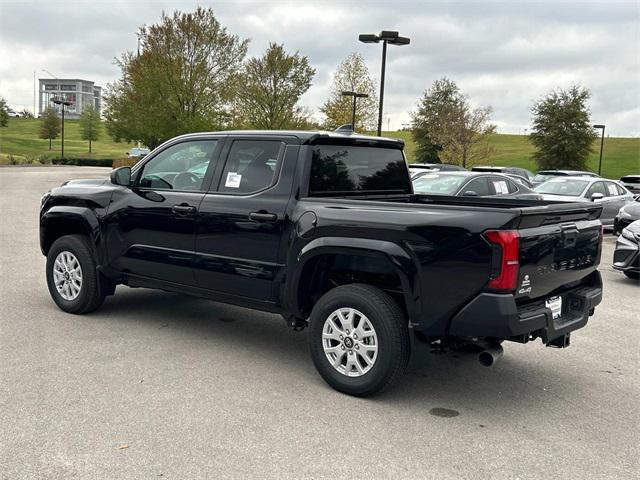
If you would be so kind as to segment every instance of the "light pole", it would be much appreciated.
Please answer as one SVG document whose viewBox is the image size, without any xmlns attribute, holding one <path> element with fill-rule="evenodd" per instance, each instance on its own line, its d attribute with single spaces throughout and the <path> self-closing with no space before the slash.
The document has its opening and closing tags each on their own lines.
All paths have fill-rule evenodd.
<svg viewBox="0 0 640 480">
<path fill-rule="evenodd" d="M 605 129 L 605 125 L 603 124 L 596 124 L 592 127 L 596 129 L 601 129 L 601 138 L 600 153 L 599 158 L 598 175 L 601 175 L 602 160 L 603 152 L 603 146 Z"/>
<path fill-rule="evenodd" d="M 349 96 L 353 97 L 352 121 L 352 129 L 355 133 L 356 110 L 357 100 L 359 98 L 366 98 L 370 95 L 363 93 L 357 93 L 353 91 L 343 91 L 341 92 L 342 96 Z"/>
<path fill-rule="evenodd" d="M 387 44 L 396 45 L 408 45 L 411 40 L 407 37 L 402 37 L 395 31 L 382 31 L 379 35 L 373 34 L 359 34 L 359 41 L 366 43 L 378 43 L 382 42 L 383 46 L 382 53 L 380 91 L 379 108 L 377 134 L 379 137 L 381 134 L 382 121 L 383 111 L 384 89 L 386 63 L 386 58 Z"/>
<path fill-rule="evenodd" d="M 64 159 L 64 130 L 65 110 L 65 106 L 69 106 L 73 103 L 67 101 L 66 99 L 58 98 L 52 98 L 52 102 L 57 105 L 61 105 L 62 124 L 61 125 L 61 158 Z"/>
</svg>

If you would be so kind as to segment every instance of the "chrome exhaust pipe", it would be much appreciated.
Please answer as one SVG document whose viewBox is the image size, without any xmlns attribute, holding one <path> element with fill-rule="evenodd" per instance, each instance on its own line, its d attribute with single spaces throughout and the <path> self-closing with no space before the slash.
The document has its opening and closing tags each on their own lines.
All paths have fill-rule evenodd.
<svg viewBox="0 0 640 480">
<path fill-rule="evenodd" d="M 481 364 L 486 367 L 490 367 L 494 365 L 502 356 L 504 352 L 501 345 L 496 344 L 490 346 L 479 354 L 478 359 Z"/>
</svg>

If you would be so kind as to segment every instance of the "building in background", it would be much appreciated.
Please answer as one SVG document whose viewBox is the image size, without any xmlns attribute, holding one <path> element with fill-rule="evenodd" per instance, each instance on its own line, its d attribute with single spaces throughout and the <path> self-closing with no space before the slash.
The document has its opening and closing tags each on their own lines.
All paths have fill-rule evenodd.
<svg viewBox="0 0 640 480">
<path fill-rule="evenodd" d="M 52 99 L 60 96 L 73 104 L 65 108 L 65 116 L 71 119 L 78 118 L 86 106 L 90 105 L 94 106 L 98 113 L 101 114 L 101 87 L 96 85 L 91 81 L 76 79 L 41 78 L 39 81 L 39 106 L 38 110 L 39 116 L 48 106 L 52 106 L 56 112 L 60 113 L 61 105 L 53 104 Z"/>
</svg>

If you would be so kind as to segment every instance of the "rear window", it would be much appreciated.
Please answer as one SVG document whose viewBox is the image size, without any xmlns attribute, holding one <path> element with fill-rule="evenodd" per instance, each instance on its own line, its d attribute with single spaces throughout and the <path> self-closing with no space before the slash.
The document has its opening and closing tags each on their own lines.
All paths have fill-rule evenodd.
<svg viewBox="0 0 640 480">
<path fill-rule="evenodd" d="M 427 174 L 417 178 L 413 181 L 413 185 L 415 193 L 437 195 L 454 195 L 462 184 L 468 178 L 461 175 L 433 174 Z"/>
<path fill-rule="evenodd" d="M 555 178 L 544 183 L 536 187 L 534 190 L 539 193 L 544 194 L 548 194 L 570 196 L 579 196 L 590 182 L 586 180 Z"/>
<path fill-rule="evenodd" d="M 318 196 L 336 194 L 406 194 L 411 193 L 411 189 L 408 169 L 401 150 L 388 148 L 346 145 L 316 145 L 311 147 L 312 151 L 312 157 L 310 181 L 310 196 Z"/>
<path fill-rule="evenodd" d="M 639 184 L 640 182 L 640 176 L 626 176 L 621 178 L 621 181 L 626 183 L 635 184 Z"/>
</svg>

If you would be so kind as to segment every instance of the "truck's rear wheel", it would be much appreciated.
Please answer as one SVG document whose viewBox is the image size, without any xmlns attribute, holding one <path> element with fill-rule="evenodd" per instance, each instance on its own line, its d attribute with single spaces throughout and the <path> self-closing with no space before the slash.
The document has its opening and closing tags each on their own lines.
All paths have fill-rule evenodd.
<svg viewBox="0 0 640 480">
<path fill-rule="evenodd" d="M 313 361 L 323 379 L 335 389 L 348 394 L 363 397 L 372 395 L 379 392 L 393 383 L 403 374 L 409 359 L 410 348 L 407 321 L 401 309 L 391 297 L 378 288 L 362 284 L 352 284 L 335 288 L 326 293 L 315 305 L 310 317 L 309 341 Z"/>
<path fill-rule="evenodd" d="M 60 238 L 55 241 L 49 250 L 47 257 L 46 273 L 48 288 L 51 296 L 60 309 L 66 312 L 77 314 L 87 313 L 96 309 L 103 303 L 106 295 L 100 284 L 91 247 L 86 237 L 78 235 L 68 235 Z"/>
</svg>

